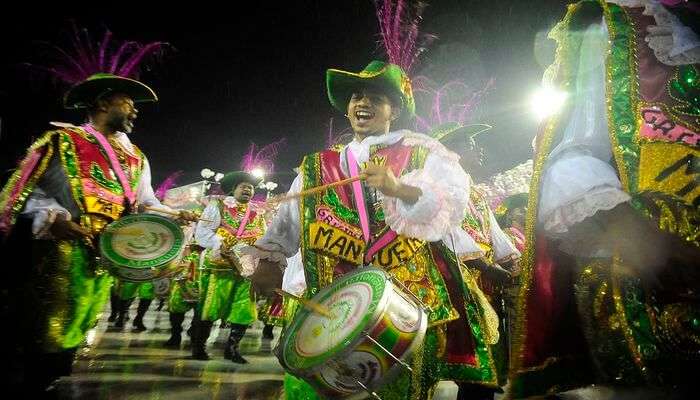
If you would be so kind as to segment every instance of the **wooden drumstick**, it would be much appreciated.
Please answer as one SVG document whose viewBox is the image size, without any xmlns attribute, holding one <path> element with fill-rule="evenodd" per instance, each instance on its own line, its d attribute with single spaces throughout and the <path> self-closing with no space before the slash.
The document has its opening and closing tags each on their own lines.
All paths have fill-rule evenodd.
<svg viewBox="0 0 700 400">
<path fill-rule="evenodd" d="M 167 209 L 149 206 L 144 206 L 144 210 L 150 211 L 171 215 L 180 217 L 179 216 L 179 212 L 173 211 Z M 200 221 L 209 222 L 215 222 L 211 220 L 199 218 Z"/>
<path fill-rule="evenodd" d="M 309 189 L 296 193 L 286 195 L 279 198 L 272 198 L 267 201 L 270 203 L 279 203 L 303 197 L 317 193 L 331 188 L 348 184 L 356 181 L 365 179 L 367 175 L 361 174 L 360 175 L 323 185 L 322 185 Z"/>
<path fill-rule="evenodd" d="M 108 228 L 104 230 L 106 231 L 113 232 L 117 232 L 120 234 L 118 235 L 137 236 L 142 235 L 145 233 L 142 229 L 126 228 Z"/>
<path fill-rule="evenodd" d="M 281 289 L 275 289 L 275 292 L 284 297 L 287 297 L 298 301 L 305 307 L 316 313 L 326 317 L 330 319 L 334 319 L 335 315 L 326 307 L 311 300 L 292 294 Z"/>
</svg>

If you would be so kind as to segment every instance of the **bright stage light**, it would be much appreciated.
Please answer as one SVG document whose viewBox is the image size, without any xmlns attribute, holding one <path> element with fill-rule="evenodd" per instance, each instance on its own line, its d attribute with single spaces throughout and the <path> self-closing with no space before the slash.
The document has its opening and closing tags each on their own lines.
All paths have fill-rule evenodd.
<svg viewBox="0 0 700 400">
<path fill-rule="evenodd" d="M 265 175 L 265 171 L 263 169 L 259 168 L 255 168 L 250 171 L 250 173 L 255 177 L 261 179 L 263 179 Z"/>
<path fill-rule="evenodd" d="M 537 119 L 542 120 L 560 111 L 565 102 L 567 97 L 566 93 L 549 86 L 544 86 L 534 93 L 531 98 L 531 109 Z"/>
</svg>

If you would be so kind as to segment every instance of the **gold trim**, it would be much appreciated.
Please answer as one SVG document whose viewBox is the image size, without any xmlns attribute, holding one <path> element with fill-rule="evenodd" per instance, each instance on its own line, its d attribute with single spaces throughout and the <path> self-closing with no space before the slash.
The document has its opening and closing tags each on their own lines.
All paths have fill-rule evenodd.
<svg viewBox="0 0 700 400">
<path fill-rule="evenodd" d="M 613 80 L 611 62 L 613 62 L 609 56 L 606 58 L 606 95 L 607 117 L 609 135 L 612 145 L 612 150 L 623 187 L 627 192 L 631 192 L 629 174 L 617 136 L 619 128 L 613 119 L 612 105 Z M 634 140 L 639 146 L 639 124 L 641 113 L 641 105 L 638 98 L 639 88 L 639 82 L 636 76 L 630 77 L 632 84 L 629 86 L 630 90 L 629 97 L 634 109 L 634 127 L 628 127 L 634 131 Z M 609 41 L 608 56 L 612 51 L 612 41 L 617 38 L 618 33 L 615 28 L 610 11 L 609 6 L 605 1 L 600 1 L 603 11 L 604 16 L 609 32 Z M 631 55 L 628 60 L 630 71 L 638 71 L 638 60 L 635 40 L 629 40 L 629 51 Z M 627 23 L 636 31 L 636 27 L 625 9 L 620 7 L 621 12 L 623 12 Z"/>
<path fill-rule="evenodd" d="M 622 272 L 624 269 L 620 256 L 616 253 L 613 257 L 612 272 L 611 276 L 613 296 L 612 296 L 614 303 L 617 318 L 631 354 L 633 355 L 633 359 L 638 368 L 640 373 L 646 378 L 647 376 L 647 369 L 645 366 L 640 352 L 628 323 L 620 290 L 620 279 Z"/>
</svg>

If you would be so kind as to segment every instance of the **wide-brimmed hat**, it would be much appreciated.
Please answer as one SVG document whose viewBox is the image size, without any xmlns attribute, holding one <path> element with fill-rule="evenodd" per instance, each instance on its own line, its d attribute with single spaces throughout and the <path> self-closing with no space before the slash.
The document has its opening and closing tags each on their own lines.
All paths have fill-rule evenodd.
<svg viewBox="0 0 700 400">
<path fill-rule="evenodd" d="M 256 177 L 248 172 L 242 171 L 236 171 L 225 174 L 219 183 L 221 188 L 224 193 L 229 194 L 241 183 L 246 182 L 256 187 L 262 182 L 262 178 Z"/>
<path fill-rule="evenodd" d="M 154 91 L 148 86 L 137 80 L 106 73 L 96 73 L 79 83 L 70 88 L 64 97 L 64 107 L 70 109 L 77 109 L 90 107 L 99 98 L 110 93 L 122 93 L 128 95 L 135 103 L 156 102 L 158 99 Z"/>
<path fill-rule="evenodd" d="M 361 71 L 357 73 L 336 69 L 327 69 L 326 78 L 327 92 L 330 103 L 340 112 L 345 113 L 352 94 L 359 88 L 370 87 L 385 91 L 387 95 L 401 101 L 401 108 L 404 113 L 410 116 L 415 114 L 415 104 L 410 80 L 402 68 L 397 65 L 376 60 L 371 62 Z"/>
</svg>

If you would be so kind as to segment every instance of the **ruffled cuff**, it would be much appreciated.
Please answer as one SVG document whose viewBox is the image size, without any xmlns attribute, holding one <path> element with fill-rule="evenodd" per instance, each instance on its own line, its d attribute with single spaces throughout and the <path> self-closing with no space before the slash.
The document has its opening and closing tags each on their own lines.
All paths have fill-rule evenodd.
<svg viewBox="0 0 700 400">
<path fill-rule="evenodd" d="M 53 239 L 53 235 L 50 232 L 50 228 L 58 216 L 62 215 L 66 221 L 72 219 L 71 213 L 64 209 L 43 208 L 36 211 L 33 216 L 32 227 L 32 232 L 35 239 L 39 239 L 48 240 Z"/>
<path fill-rule="evenodd" d="M 299 252 L 292 257 L 287 259 L 287 267 L 283 276 L 282 289 L 287 292 L 298 296 L 302 296 L 307 287 L 305 279 L 304 267 L 302 261 L 301 255 Z"/>
<path fill-rule="evenodd" d="M 402 235 L 428 241 L 437 241 L 441 239 L 452 224 L 452 216 L 454 212 L 444 189 L 433 181 L 419 170 L 414 170 L 401 177 L 400 181 L 404 184 L 417 187 L 421 190 L 422 194 L 414 204 L 410 205 L 397 198 L 389 197 L 384 198 L 385 221 L 390 228 Z"/>
<path fill-rule="evenodd" d="M 264 247 L 254 244 L 254 245 L 242 247 L 240 251 L 241 270 L 244 270 L 250 274 L 243 276 L 249 276 L 253 274 L 257 268 L 260 259 L 265 259 L 276 263 L 281 266 L 281 270 L 285 270 L 287 265 L 287 259 L 280 247 L 273 245 L 269 247 Z"/>
<path fill-rule="evenodd" d="M 595 188 L 576 200 L 555 209 L 543 217 L 543 221 L 545 230 L 550 233 L 557 234 L 566 233 L 571 226 L 581 222 L 585 219 L 594 215 L 599 211 L 606 210 L 610 210 L 620 204 L 630 200 L 630 196 L 620 189 L 608 186 L 602 186 Z"/>
<path fill-rule="evenodd" d="M 700 62 L 700 39 L 696 33 L 690 28 L 686 26 L 670 11 L 657 1 L 645 0 L 637 7 L 645 7 L 643 14 L 653 16 L 657 25 L 649 25 L 647 28 L 648 34 L 645 39 L 659 61 L 664 64 L 674 66 L 678 65 L 693 64 Z"/>
</svg>

